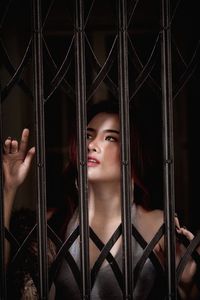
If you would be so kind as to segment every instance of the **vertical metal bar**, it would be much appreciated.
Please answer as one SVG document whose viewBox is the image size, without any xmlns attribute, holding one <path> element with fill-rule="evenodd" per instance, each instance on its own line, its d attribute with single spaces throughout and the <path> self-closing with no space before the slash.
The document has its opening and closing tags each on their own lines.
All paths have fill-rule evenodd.
<svg viewBox="0 0 200 300">
<path fill-rule="evenodd" d="M 43 83 L 43 66 L 42 43 L 42 32 L 41 9 L 41 0 L 33 0 L 33 31 L 33 49 L 34 71 L 34 88 L 35 110 L 36 141 L 36 157 L 37 189 L 37 204 L 38 238 L 38 243 L 39 285 L 39 299 L 48 299 L 48 272 L 47 265 L 48 267 L 47 256 L 47 229 L 46 206 L 46 183 L 45 160 L 45 137 L 44 114 L 44 106 Z"/>
<path fill-rule="evenodd" d="M 123 239 L 124 261 L 123 260 L 124 274 L 124 299 L 132 299 L 133 295 L 133 278 L 132 259 L 131 228 L 131 208 L 132 202 L 130 184 L 131 180 L 130 163 L 130 139 L 129 110 L 129 95 L 128 72 L 128 57 L 127 34 L 127 5 L 126 0 L 119 0 L 119 52 L 118 56 L 119 88 L 120 115 L 121 131 L 121 150 L 122 172 L 122 217 Z"/>
<path fill-rule="evenodd" d="M 163 139 L 164 163 L 164 168 L 165 208 L 165 217 L 166 233 L 165 237 L 166 257 L 167 284 L 168 290 L 168 299 L 177 299 L 176 276 L 175 251 L 175 225 L 174 221 L 175 205 L 174 178 L 174 153 L 173 130 L 173 110 L 172 87 L 172 72 L 171 49 L 171 39 L 170 16 L 170 0 L 162 0 L 162 24 L 163 28 L 162 35 L 162 86 L 163 110 Z"/>
<path fill-rule="evenodd" d="M 82 299 L 90 299 L 90 277 L 89 254 L 89 236 L 88 213 L 88 203 L 87 180 L 86 138 L 87 117 L 86 112 L 86 78 L 85 55 L 84 26 L 84 13 L 83 0 L 76 0 L 76 13 L 75 17 L 76 19 L 75 24 L 76 34 L 75 32 L 76 48 L 76 79 L 77 109 L 77 128 L 78 150 L 78 155 L 79 193 L 79 206 L 80 212 L 79 216 L 80 220 L 80 231 L 81 247 L 80 251 L 81 259 L 82 287 Z"/>
<path fill-rule="evenodd" d="M 2 166 L 2 145 L 1 143 L 0 155 L 1 159 L 0 174 L 0 279 L 1 277 L 0 284 L 0 299 L 6 299 L 6 283 L 5 276 L 6 272 L 5 267 L 5 255 L 4 251 L 5 239 L 4 220 L 4 216 L 3 193 L 3 185 Z M 1 96 L 0 99 L 0 140 L 2 143 L 2 115 Z"/>
</svg>

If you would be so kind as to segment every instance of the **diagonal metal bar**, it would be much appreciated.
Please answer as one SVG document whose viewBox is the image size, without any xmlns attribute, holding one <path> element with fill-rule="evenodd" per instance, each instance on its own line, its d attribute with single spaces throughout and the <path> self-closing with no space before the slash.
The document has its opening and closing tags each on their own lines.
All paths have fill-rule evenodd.
<svg viewBox="0 0 200 300">
<path fill-rule="evenodd" d="M 87 44 L 91 52 L 93 58 L 93 62 L 91 58 L 91 65 L 95 70 L 97 74 L 101 69 L 102 67 L 97 58 L 95 55 L 95 54 L 87 37 L 88 36 L 85 36 Z M 107 86 L 110 90 L 113 95 L 117 98 L 118 96 L 118 88 L 117 86 L 112 80 L 107 73 L 104 79 L 104 81 L 107 85 Z M 89 90 L 88 95 L 88 101 L 91 98 L 91 94 Z M 113 44 L 113 46 L 115 42 L 114 40 Z M 118 39 L 118 36 L 115 38 Z"/>
<path fill-rule="evenodd" d="M 21 84 L 23 81 L 22 81 L 20 77 L 22 74 L 27 63 L 30 58 L 31 50 L 32 39 L 30 39 L 30 40 L 27 47 L 25 52 L 24 57 L 23 57 L 21 62 L 17 69 L 15 71 L 13 75 L 12 73 L 12 77 L 9 81 L 4 88 L 3 93 L 5 98 L 5 94 L 6 96 L 15 84 L 16 82 L 20 82 L 21 80 Z M 23 83 L 23 87 L 25 87 L 27 86 Z M 27 88 L 26 89 L 27 91 Z"/>
<path fill-rule="evenodd" d="M 48 100 L 62 82 L 64 79 L 64 78 L 68 72 L 71 64 L 72 56 L 72 51 L 74 43 L 74 35 L 72 39 L 72 40 L 66 55 L 65 59 L 64 59 L 62 64 L 58 70 L 57 71 L 54 77 L 51 82 L 51 84 L 53 87 L 52 91 L 50 91 L 49 95 L 46 97 L 45 102 Z"/>
<path fill-rule="evenodd" d="M 63 89 L 66 94 L 68 94 L 71 99 L 74 99 L 75 95 L 75 93 L 72 87 L 67 81 L 65 78 L 64 78 L 61 84 L 61 88 Z M 44 50 L 46 51 L 47 57 L 53 70 L 58 71 L 58 67 L 55 62 L 46 43 L 44 38 L 43 40 Z M 44 101 L 47 102 L 53 93 L 54 91 L 55 90 L 51 91 L 49 95 L 46 97 Z"/>
<path fill-rule="evenodd" d="M 56 73 L 54 77 L 51 82 L 53 86 L 54 84 L 55 86 L 55 82 L 59 82 L 62 81 L 62 80 L 67 72 L 67 71 L 69 67 L 67 68 L 65 67 L 70 65 L 70 60 L 72 51 L 74 44 L 74 36 L 73 36 L 67 52 L 65 57 L 60 67 Z M 59 77 L 59 81 L 58 79 Z"/>
<path fill-rule="evenodd" d="M 13 247 L 14 251 L 18 251 L 16 250 L 20 247 L 20 243 L 18 241 L 10 231 L 6 228 L 5 229 L 5 237 L 9 242 L 12 246 L 12 249 Z"/>
<path fill-rule="evenodd" d="M 151 72 L 155 66 L 158 55 L 158 46 L 159 36 L 158 36 L 154 45 L 153 49 L 145 66 L 143 66 L 143 68 L 140 73 L 136 79 L 135 84 L 135 90 L 133 94 L 131 95 L 130 99 L 131 101 L 143 85 L 146 80 L 150 79 L 151 79 L 151 81 L 149 80 L 149 83 L 153 84 L 153 82 L 155 87 L 155 82 L 152 78 L 151 76 Z"/>
<path fill-rule="evenodd" d="M 148 81 L 147 82 L 151 88 L 156 93 L 160 95 L 161 91 L 161 87 L 160 86 L 151 75 L 151 71 L 156 63 L 155 61 L 157 57 L 157 53 L 155 53 L 157 49 L 158 49 L 157 44 L 160 39 L 160 35 L 159 34 L 155 42 L 154 47 L 151 53 L 148 61 L 146 65 L 144 66 L 139 57 L 133 44 L 133 42 L 130 38 L 130 35 L 129 38 L 129 42 L 130 46 L 129 51 L 129 55 L 130 59 L 136 68 L 136 69 L 139 73 L 140 74 L 138 78 L 136 79 L 137 81 L 136 87 L 134 91 L 131 95 L 130 97 L 130 101 L 132 100 L 140 89 L 146 79 Z"/>
<path fill-rule="evenodd" d="M 199 39 L 197 46 L 189 63 L 185 71 L 180 78 L 178 83 L 174 90 L 173 95 L 173 99 L 175 99 L 178 95 L 189 80 L 192 76 L 200 63 L 200 41 Z"/>
<path fill-rule="evenodd" d="M 31 43 L 31 40 L 30 40 L 28 45 L 23 59 L 22 62 L 17 70 L 16 71 L 12 64 L 9 57 L 3 42 L 1 38 L 0 40 L 0 54 L 5 65 L 6 69 L 12 77 L 8 84 L 2 89 L 1 94 L 1 101 L 4 101 L 9 92 L 15 83 L 17 83 L 28 96 L 32 99 L 32 93 L 30 89 L 20 77 L 20 76 L 23 71 L 25 65 L 28 61 L 31 55 L 30 47 Z"/>
<path fill-rule="evenodd" d="M 37 224 L 35 224 L 35 225 L 31 230 L 24 240 L 20 246 L 19 244 L 18 250 L 17 248 L 14 254 L 10 263 L 11 268 L 13 268 L 13 266 L 15 263 L 16 265 L 18 261 L 22 256 L 24 252 L 25 250 L 26 252 L 26 247 L 29 242 L 30 242 L 33 237 L 33 233 L 34 234 L 37 227 Z"/>
<path fill-rule="evenodd" d="M 176 2 L 175 6 L 171 15 L 171 24 L 176 15 L 176 13 L 182 1 L 183 0 L 180 0 L 176 1 Z"/>
<path fill-rule="evenodd" d="M 97 75 L 93 81 L 89 91 L 87 99 L 89 100 L 94 94 L 97 88 L 98 88 L 102 81 L 104 81 L 104 80 L 112 66 L 116 57 L 116 53 L 117 47 L 116 48 L 117 36 L 114 41 L 109 54 L 104 64 L 101 68 Z"/>
<path fill-rule="evenodd" d="M 124 261 L 123 259 L 124 282 L 124 299 L 133 299 L 133 292 L 132 255 L 132 246 L 131 239 L 132 235 L 131 228 L 131 208 L 132 204 L 131 191 L 131 184 L 130 153 L 130 141 L 129 106 L 129 96 L 128 73 L 128 60 L 127 55 L 128 51 L 127 42 L 127 0 L 119 0 L 118 4 L 119 6 L 119 39 L 118 68 L 119 78 L 118 76 L 119 84 L 119 92 L 120 114 L 121 145 L 121 159 L 122 181 L 121 187 L 122 203 L 122 223 L 123 243 Z"/>
<path fill-rule="evenodd" d="M 55 2 L 55 0 L 51 0 L 51 1 L 48 7 L 47 11 L 43 20 L 42 29 L 43 30 L 49 15 L 53 6 Z"/>
<path fill-rule="evenodd" d="M 177 299 L 176 271 L 175 252 L 175 223 L 174 219 L 175 211 L 174 170 L 174 152 L 173 129 L 173 112 L 172 89 L 172 71 L 171 48 L 171 39 L 170 16 L 170 0 L 162 0 L 162 28 L 163 26 L 162 35 L 162 65 L 163 67 L 161 77 L 162 75 L 162 93 L 163 103 L 162 108 L 163 112 L 163 144 L 164 166 L 164 213 L 166 229 L 165 241 L 166 261 L 167 283 L 168 298 L 173 300 Z"/>
<path fill-rule="evenodd" d="M 86 77 L 85 54 L 85 49 L 84 26 L 84 0 L 76 0 L 75 28 L 76 60 L 76 75 L 77 111 L 77 126 L 78 130 L 77 134 L 78 146 L 78 172 L 79 194 L 79 209 L 80 231 L 81 268 L 82 276 L 82 298 L 88 300 L 90 299 L 90 291 L 91 287 L 90 278 L 89 253 L 89 236 L 88 213 L 88 207 L 87 174 L 86 144 L 86 129 L 87 125 L 86 102 Z"/>
<path fill-rule="evenodd" d="M 44 113 L 44 99 L 43 76 L 43 66 L 42 43 L 42 36 L 41 5 L 41 0 L 33 0 L 32 4 L 33 6 L 33 27 L 34 31 L 33 36 L 33 43 L 34 77 L 34 87 L 35 109 L 36 135 L 36 157 L 37 189 L 37 204 L 38 238 L 38 246 L 39 282 L 39 299 L 48 299 L 48 277 L 47 246 L 47 228 L 46 205 L 46 186 L 45 153 L 45 136 Z"/>
<path fill-rule="evenodd" d="M 136 9 L 138 4 L 140 1 L 141 0 L 134 0 L 133 2 L 132 0 L 128 10 L 128 19 L 127 17 L 128 21 L 128 26 L 129 26 L 133 15 Z"/>
<path fill-rule="evenodd" d="M 93 6 L 95 2 L 95 0 L 92 0 L 92 2 L 90 6 L 89 10 L 86 17 L 85 16 L 85 21 L 84 24 L 85 22 L 84 26 L 84 30 L 88 22 L 90 15 L 92 11 Z"/>
</svg>

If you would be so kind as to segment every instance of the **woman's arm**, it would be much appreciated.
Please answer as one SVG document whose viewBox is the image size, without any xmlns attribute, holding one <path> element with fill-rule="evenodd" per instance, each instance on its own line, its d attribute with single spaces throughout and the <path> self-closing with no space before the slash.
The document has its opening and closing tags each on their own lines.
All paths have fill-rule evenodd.
<svg viewBox="0 0 200 300">
<path fill-rule="evenodd" d="M 16 193 L 18 188 L 24 181 L 29 171 L 33 157 L 35 152 L 35 148 L 33 147 L 28 150 L 29 133 L 29 129 L 24 129 L 22 133 L 20 142 L 10 137 L 7 138 L 3 146 L 4 153 L 3 154 L 3 185 L 4 207 L 4 224 L 7 229 L 9 229 L 11 214 L 13 206 Z M 9 246 L 6 240 L 5 246 L 6 264 L 8 260 Z"/>
<path fill-rule="evenodd" d="M 4 186 L 3 185 L 4 199 L 4 206 L 5 210 L 4 214 L 5 218 L 5 223 L 6 227 L 9 227 L 10 216 L 14 200 L 18 187 L 22 184 L 26 177 L 30 168 L 31 162 L 35 152 L 35 148 L 33 147 L 27 151 L 29 136 L 29 129 L 24 129 L 22 133 L 20 143 L 16 140 L 12 140 L 10 137 L 6 139 L 4 145 L 3 164 Z"/>
<path fill-rule="evenodd" d="M 184 300 L 195 300 L 200 299 L 200 292 L 197 286 L 195 279 L 195 275 L 197 271 L 197 267 L 196 263 L 192 257 L 191 257 L 188 262 L 182 274 L 178 287 L 180 298 Z M 189 242 L 193 240 L 194 236 L 193 233 L 184 227 L 180 227 L 178 222 L 178 227 L 177 225 L 176 229 L 177 232 L 180 237 L 180 242 L 178 239 L 176 248 L 177 250 L 176 254 L 177 256 L 177 264 L 179 263 L 181 259 L 185 252 L 185 248 L 181 242 L 181 236 L 186 238 Z M 195 249 L 198 251 L 199 253 L 199 249 Z"/>
<path fill-rule="evenodd" d="M 199 300 L 200 298 L 200 291 L 196 283 L 197 265 L 193 258 L 191 257 L 188 261 L 182 274 L 178 284 L 178 289 L 179 299 L 184 300 Z M 179 220 L 178 219 L 176 215 L 175 219 L 175 223 L 177 236 L 176 243 L 176 266 L 177 268 L 181 260 L 185 253 L 187 245 L 183 244 L 183 240 L 187 240 L 189 244 L 193 240 L 194 236 L 193 233 L 188 230 L 184 227 L 180 226 Z M 163 236 L 159 243 L 154 250 L 164 268 L 165 265 L 165 260 L 166 256 L 165 249 L 165 241 Z M 199 253 L 200 253 L 200 249 L 199 247 L 195 250 Z M 200 283 L 200 277 L 198 280 L 199 280 Z"/>
</svg>

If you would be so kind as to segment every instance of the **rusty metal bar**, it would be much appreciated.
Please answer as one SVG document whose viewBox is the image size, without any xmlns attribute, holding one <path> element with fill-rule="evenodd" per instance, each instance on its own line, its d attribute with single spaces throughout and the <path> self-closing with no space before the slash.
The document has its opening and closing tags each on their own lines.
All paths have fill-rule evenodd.
<svg viewBox="0 0 200 300">
<path fill-rule="evenodd" d="M 174 168 L 174 151 L 173 128 L 173 112 L 172 89 L 172 70 L 171 47 L 171 38 L 170 15 L 170 0 L 162 0 L 162 65 L 163 67 L 161 77 L 162 75 L 162 87 L 163 109 L 163 141 L 164 163 L 164 204 L 166 231 L 165 238 L 166 260 L 167 287 L 168 291 L 168 299 L 177 300 L 176 272 L 175 255 L 175 224 L 174 220 L 175 208 Z"/>
<path fill-rule="evenodd" d="M 37 189 L 37 204 L 38 238 L 38 255 L 39 289 L 38 293 L 39 295 L 39 299 L 48 299 L 48 272 L 47 265 L 48 267 L 47 256 L 47 229 L 46 206 L 46 182 L 45 159 L 45 136 L 44 113 L 44 106 L 43 83 L 43 65 L 42 42 L 42 31 L 41 8 L 41 0 L 33 0 L 33 52 L 34 74 L 34 90 L 35 116 L 36 158 Z"/>
<path fill-rule="evenodd" d="M 130 135 L 129 112 L 129 94 L 128 71 L 128 61 L 127 28 L 127 4 L 126 0 L 119 0 L 119 49 L 118 60 L 119 92 L 120 114 L 121 141 L 122 183 L 121 187 L 122 189 L 122 222 L 124 261 L 123 260 L 124 278 L 124 299 L 132 299 L 133 295 L 133 279 L 132 256 L 132 248 L 131 239 L 132 235 L 131 230 L 131 209 L 132 203 L 130 181 L 131 183 L 130 160 Z"/>
<path fill-rule="evenodd" d="M 82 283 L 82 299 L 90 300 L 90 289 L 91 283 L 90 277 L 89 254 L 89 236 L 88 213 L 88 203 L 87 180 L 86 138 L 87 117 L 86 110 L 86 77 L 85 54 L 85 48 L 84 25 L 84 0 L 76 0 L 75 28 L 76 61 L 76 92 L 77 120 L 77 129 L 78 151 L 78 172 L 79 194 L 79 209 L 80 231 L 80 237 L 81 241 L 80 246 L 81 263 Z"/>
</svg>

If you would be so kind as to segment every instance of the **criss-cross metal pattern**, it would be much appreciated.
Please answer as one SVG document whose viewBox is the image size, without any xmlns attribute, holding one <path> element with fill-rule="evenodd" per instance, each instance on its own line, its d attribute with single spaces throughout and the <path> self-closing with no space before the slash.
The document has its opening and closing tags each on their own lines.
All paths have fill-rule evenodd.
<svg viewBox="0 0 200 300">
<path fill-rule="evenodd" d="M 188 260 L 192 256 L 199 266 L 199 255 L 195 250 L 200 241 L 200 234 L 197 234 L 189 245 L 187 240 L 182 241 L 186 247 L 186 251 L 177 268 L 175 264 L 175 229 L 174 143 L 173 108 L 177 98 L 190 80 L 197 75 L 200 60 L 199 41 L 197 37 L 190 55 L 186 61 L 176 40 L 176 30 L 186 21 L 181 16 L 181 10 L 184 5 L 183 1 L 164 0 L 155 2 L 153 7 L 145 1 L 122 0 L 112 1 L 83 0 L 69 1 L 53 1 L 36 0 L 30 1 L 2 0 L 0 6 L 1 37 L 0 42 L 1 66 L 1 141 L 6 120 L 3 114 L 7 102 L 11 100 L 13 90 L 19 89 L 30 104 L 34 113 L 33 127 L 35 132 L 36 158 L 36 223 L 22 241 L 18 241 L 14 235 L 3 227 L 3 193 L 1 188 L 0 221 L 1 230 L 0 291 L 0 299 L 7 299 L 7 291 L 4 261 L 4 238 L 9 240 L 13 249 L 13 255 L 8 268 L 8 273 L 13 271 L 22 262 L 26 248 L 33 237 L 37 239 L 38 255 L 38 289 L 39 299 L 48 299 L 48 294 L 55 277 L 56 271 L 62 259 L 66 260 L 80 289 L 83 299 L 90 299 L 90 294 L 102 264 L 106 260 L 110 265 L 125 299 L 133 299 L 133 291 L 147 259 L 151 260 L 166 287 L 165 299 L 177 299 L 177 286 Z M 122 222 L 106 245 L 98 237 L 88 224 L 86 141 L 85 129 L 87 124 L 86 106 L 90 101 L 106 97 L 111 97 L 119 100 L 121 133 L 122 207 Z M 132 103 L 138 102 L 138 95 L 142 95 L 146 89 L 149 99 L 155 97 L 162 121 L 164 201 L 165 222 L 148 245 L 144 239 L 131 223 L 130 154 L 129 135 L 130 129 L 129 110 Z M 73 107 L 77 119 L 79 206 L 79 225 L 64 243 L 47 223 L 46 169 L 45 132 L 45 109 L 53 102 L 59 102 L 60 94 L 64 96 L 68 109 Z M 9 46 L 9 38 L 15 26 L 12 19 L 21 24 L 20 30 L 25 32 L 25 41 L 20 50 L 21 57 L 16 59 Z M 166 267 L 164 271 L 152 250 L 164 234 L 165 235 L 166 257 Z M 122 271 L 111 253 L 112 247 L 121 235 L 123 236 L 123 266 Z M 89 265 L 89 239 L 91 239 L 101 253 L 91 271 Z M 132 235 L 144 250 L 133 271 L 132 252 Z M 80 249 L 81 271 L 77 265 L 69 249 L 80 235 Z M 49 239 L 57 246 L 58 251 L 49 271 L 48 269 L 47 252 Z M 21 6 L 20 20 L 12 15 Z M 101 38 L 104 44 L 103 55 L 99 55 Z M 98 10 L 105 13 L 105 17 L 98 14 Z M 52 45 L 52 35 L 56 37 Z M 174 68 L 174 62 L 180 65 Z M 16 38 L 20 38 L 16 30 Z M 100 39 L 97 44 L 96 38 Z"/>
</svg>

